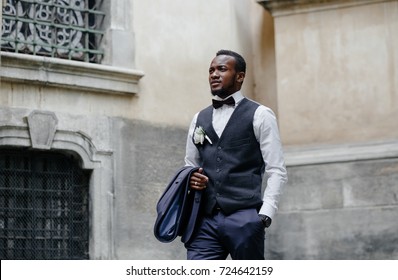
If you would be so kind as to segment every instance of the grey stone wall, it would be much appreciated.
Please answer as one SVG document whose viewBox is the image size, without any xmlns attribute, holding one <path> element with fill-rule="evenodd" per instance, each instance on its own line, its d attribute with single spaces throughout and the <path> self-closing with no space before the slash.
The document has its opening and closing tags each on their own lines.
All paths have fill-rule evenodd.
<svg viewBox="0 0 398 280">
<path fill-rule="evenodd" d="M 398 259 L 398 159 L 371 160 L 300 166 L 288 168 L 289 181 L 281 201 L 280 210 L 270 231 L 267 238 L 268 257 L 272 259 Z"/>
<path fill-rule="evenodd" d="M 178 238 L 173 243 L 163 244 L 156 240 L 153 234 L 153 227 L 156 217 L 156 204 L 167 184 L 174 172 L 184 164 L 186 134 L 186 130 L 169 127 L 154 126 L 149 123 L 114 118 L 113 123 L 115 166 L 115 253 L 116 259 L 185 259 L 185 249 Z"/>
<path fill-rule="evenodd" d="M 164 244 L 154 239 L 153 228 L 156 217 L 156 203 L 175 171 L 184 164 L 185 146 L 187 129 L 155 125 L 150 123 L 119 118 L 78 116 L 68 114 L 54 113 L 59 121 L 50 150 L 74 151 L 82 158 L 82 168 L 92 170 L 92 179 L 90 183 L 91 203 L 91 213 L 90 258 L 98 259 L 185 259 L 185 248 L 178 238 L 171 243 Z M 289 181 L 281 198 L 280 209 L 267 233 L 266 246 L 266 258 L 271 259 L 398 259 L 398 157 L 337 162 L 296 165 L 288 166 Z M 0 109 L 0 147 L 7 146 L 33 148 L 26 117 L 32 114 L 31 109 Z M 291 152 L 287 152 L 286 157 L 292 162 Z"/>
<path fill-rule="evenodd" d="M 271 227 L 267 232 L 266 247 L 266 258 L 271 259 L 398 259 L 398 159 L 379 159 L 288 167 L 289 180 L 282 197 L 279 211 Z M 182 166 L 185 152 L 186 129 L 155 126 L 147 123 L 114 118 L 113 123 L 115 170 L 115 257 L 119 259 L 185 259 L 185 249 L 179 239 L 167 244 L 162 244 L 153 237 L 153 226 L 156 216 L 155 207 L 158 199 L 175 170 Z"/>
</svg>

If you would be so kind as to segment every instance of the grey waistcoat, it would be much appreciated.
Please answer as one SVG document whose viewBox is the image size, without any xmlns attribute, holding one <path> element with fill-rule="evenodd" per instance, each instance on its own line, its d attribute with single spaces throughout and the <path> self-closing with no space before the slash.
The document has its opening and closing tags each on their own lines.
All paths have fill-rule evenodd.
<svg viewBox="0 0 398 280">
<path fill-rule="evenodd" d="M 202 144 L 196 144 L 200 154 L 201 164 L 205 173 L 209 178 L 208 186 L 205 190 L 202 197 L 204 209 L 208 215 L 212 212 L 216 204 L 222 209 L 224 213 L 229 214 L 240 209 L 249 208 L 259 208 L 262 204 L 261 194 L 262 176 L 264 169 L 264 164 L 260 148 L 253 131 L 253 117 L 255 112 L 259 105 L 254 102 L 244 98 L 234 111 L 223 132 L 219 139 L 212 125 L 212 113 L 213 107 L 209 106 L 200 112 L 197 119 L 197 126 L 202 126 L 213 144 L 210 144 L 207 140 Z"/>
</svg>

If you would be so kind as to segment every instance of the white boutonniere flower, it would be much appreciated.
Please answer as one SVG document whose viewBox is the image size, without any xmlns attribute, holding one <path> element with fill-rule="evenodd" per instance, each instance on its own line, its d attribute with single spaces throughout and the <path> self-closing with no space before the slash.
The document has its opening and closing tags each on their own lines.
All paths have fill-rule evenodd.
<svg viewBox="0 0 398 280">
<path fill-rule="evenodd" d="M 203 144 L 205 139 L 211 144 L 212 144 L 212 142 L 208 136 L 206 134 L 204 129 L 200 126 L 195 128 L 193 138 L 195 144 Z"/>
</svg>

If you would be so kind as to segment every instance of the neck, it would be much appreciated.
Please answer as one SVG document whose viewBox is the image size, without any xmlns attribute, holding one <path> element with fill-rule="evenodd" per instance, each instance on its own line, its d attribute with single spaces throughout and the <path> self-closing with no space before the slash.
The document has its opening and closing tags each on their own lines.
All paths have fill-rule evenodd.
<svg viewBox="0 0 398 280">
<path fill-rule="evenodd" d="M 213 93 L 212 92 L 213 96 L 217 97 L 221 99 L 226 99 L 234 94 L 240 90 L 236 90 L 235 92 L 229 94 L 217 93 Z"/>
</svg>

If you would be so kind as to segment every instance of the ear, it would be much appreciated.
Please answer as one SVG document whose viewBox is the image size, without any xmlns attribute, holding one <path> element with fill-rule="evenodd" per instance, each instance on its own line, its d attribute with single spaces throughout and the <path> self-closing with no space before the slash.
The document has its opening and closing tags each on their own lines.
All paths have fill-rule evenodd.
<svg viewBox="0 0 398 280">
<path fill-rule="evenodd" d="M 238 72 L 236 76 L 236 81 L 240 83 L 243 83 L 245 77 L 245 73 L 243 72 Z"/>
</svg>

